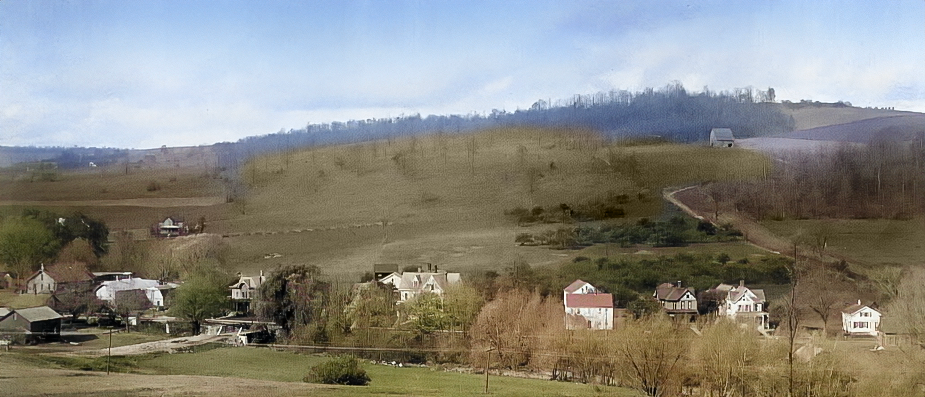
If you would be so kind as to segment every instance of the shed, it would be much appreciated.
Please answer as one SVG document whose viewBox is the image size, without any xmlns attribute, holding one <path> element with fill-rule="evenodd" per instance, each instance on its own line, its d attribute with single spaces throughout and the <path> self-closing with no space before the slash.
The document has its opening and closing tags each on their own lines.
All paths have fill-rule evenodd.
<svg viewBox="0 0 925 397">
<path fill-rule="evenodd" d="M 9 333 L 24 334 L 28 336 L 46 338 L 59 336 L 63 317 L 48 306 L 40 306 L 29 308 L 12 310 L 0 319 L 0 333 Z"/>
<path fill-rule="evenodd" d="M 710 147 L 734 147 L 734 137 L 731 129 L 727 128 L 713 128 L 710 133 Z"/>
</svg>

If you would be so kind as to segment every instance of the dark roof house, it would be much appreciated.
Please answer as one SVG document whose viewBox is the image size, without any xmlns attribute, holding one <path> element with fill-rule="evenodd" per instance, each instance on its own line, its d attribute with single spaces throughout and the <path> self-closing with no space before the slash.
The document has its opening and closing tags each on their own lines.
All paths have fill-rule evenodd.
<svg viewBox="0 0 925 397">
<path fill-rule="evenodd" d="M 697 301 L 693 288 L 681 287 L 679 281 L 677 286 L 670 283 L 664 283 L 658 286 L 653 296 L 657 299 L 664 309 L 669 315 L 680 314 L 697 314 Z"/>
<path fill-rule="evenodd" d="M 32 308 L 9 310 L 5 316 L 0 317 L 0 334 L 6 333 L 15 334 L 24 334 L 28 338 L 32 339 L 39 338 L 53 338 L 60 335 L 61 323 L 63 317 L 48 306 L 32 307 Z"/>
</svg>

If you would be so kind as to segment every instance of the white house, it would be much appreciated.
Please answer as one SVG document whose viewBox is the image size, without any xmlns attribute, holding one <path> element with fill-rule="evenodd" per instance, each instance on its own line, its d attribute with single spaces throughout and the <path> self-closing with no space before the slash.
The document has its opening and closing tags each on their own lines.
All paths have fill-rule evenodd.
<svg viewBox="0 0 925 397">
<path fill-rule="evenodd" d="M 734 139 L 733 134 L 731 129 L 727 128 L 713 128 L 710 133 L 710 147 L 734 147 Z"/>
<path fill-rule="evenodd" d="M 658 286 L 653 296 L 658 300 L 662 307 L 670 316 L 683 315 L 696 315 L 698 308 L 696 297 L 692 288 L 681 287 L 680 280 L 677 286 L 669 283 L 664 283 Z"/>
<path fill-rule="evenodd" d="M 578 279 L 565 288 L 563 292 L 563 301 L 565 301 L 568 294 L 593 294 L 598 292 L 597 288 L 590 284 L 582 280 Z"/>
<path fill-rule="evenodd" d="M 592 285 L 581 280 L 577 280 L 564 289 L 564 297 L 565 321 L 567 329 L 614 329 L 614 315 L 613 296 L 608 293 L 601 293 Z"/>
<path fill-rule="evenodd" d="M 256 296 L 258 288 L 265 282 L 266 278 L 262 270 L 257 277 L 239 275 L 239 280 L 234 284 L 229 287 L 231 291 L 231 298 L 235 306 L 235 310 L 244 313 L 248 313 L 252 311 L 251 302 Z"/>
<path fill-rule="evenodd" d="M 126 278 L 121 280 L 104 281 L 96 290 L 96 296 L 101 300 L 110 303 L 114 303 L 116 296 L 116 292 L 134 290 L 143 290 L 148 299 L 154 307 L 164 307 L 164 298 L 160 288 L 161 286 L 157 280 L 153 280 L 138 278 Z"/>
<path fill-rule="evenodd" d="M 867 335 L 876 336 L 880 328 L 881 316 L 880 312 L 866 305 L 862 305 L 860 299 L 856 304 L 851 305 L 842 310 L 842 322 L 843 330 L 846 335 Z"/>
<path fill-rule="evenodd" d="M 738 286 L 726 284 L 720 284 L 712 290 L 721 294 L 724 298 L 717 309 L 717 315 L 728 317 L 740 321 L 745 321 L 752 322 L 757 326 L 763 329 L 768 329 L 768 314 L 766 310 L 766 300 L 764 291 L 761 289 L 750 289 L 744 285 L 744 281 L 740 281 Z"/>
<path fill-rule="evenodd" d="M 410 300 L 419 295 L 426 292 L 433 293 L 440 295 L 451 285 L 461 282 L 460 273 L 450 273 L 443 271 L 435 272 L 406 272 L 400 273 L 394 272 L 380 279 L 379 282 L 392 285 L 398 290 L 398 304 Z"/>
</svg>

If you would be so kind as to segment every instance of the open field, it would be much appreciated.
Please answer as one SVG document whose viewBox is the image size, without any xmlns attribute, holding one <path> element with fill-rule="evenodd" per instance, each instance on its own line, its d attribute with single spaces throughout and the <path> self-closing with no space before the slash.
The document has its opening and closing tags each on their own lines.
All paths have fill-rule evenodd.
<svg viewBox="0 0 925 397">
<path fill-rule="evenodd" d="M 120 370 L 127 370 L 136 374 L 116 374 L 108 377 L 98 372 L 81 372 L 66 370 L 74 365 L 94 365 L 82 358 L 72 361 L 0 354 L 0 385 L 18 395 L 48 394 L 65 396 L 76 390 L 100 390 L 106 395 L 214 395 L 218 390 L 224 395 L 262 395 L 284 393 L 288 395 L 346 396 L 381 395 L 448 396 L 466 396 L 481 393 L 484 387 L 483 375 L 440 371 L 429 368 L 408 367 L 402 368 L 368 364 L 364 365 L 372 380 L 369 387 L 311 385 L 300 382 L 310 367 L 324 361 L 324 357 L 250 348 L 219 348 L 195 353 L 142 356 L 128 360 L 120 357 L 116 364 Z M 636 394 L 627 389 L 518 378 L 490 376 L 490 388 L 492 395 L 509 396 L 535 396 L 540 389 L 542 395 L 557 396 L 632 396 Z M 217 385 L 223 383 L 243 386 L 233 389 Z M 67 382 L 69 389 L 60 388 L 59 384 Z M 40 370 L 36 367 L 53 368 Z"/>
<path fill-rule="evenodd" d="M 854 259 L 856 264 L 873 266 L 885 264 L 914 265 L 920 266 L 925 264 L 925 223 L 919 220 L 803 220 L 767 221 L 760 223 L 775 234 L 785 238 L 814 230 L 824 228 L 829 235 L 827 251 Z"/>
<path fill-rule="evenodd" d="M 802 130 L 833 125 L 849 123 L 861 120 L 887 116 L 916 114 L 911 112 L 880 109 L 871 109 L 852 107 L 810 106 L 799 106 L 792 108 L 785 105 L 780 105 L 780 108 L 783 113 L 794 118 L 795 126 L 795 130 Z"/>
</svg>

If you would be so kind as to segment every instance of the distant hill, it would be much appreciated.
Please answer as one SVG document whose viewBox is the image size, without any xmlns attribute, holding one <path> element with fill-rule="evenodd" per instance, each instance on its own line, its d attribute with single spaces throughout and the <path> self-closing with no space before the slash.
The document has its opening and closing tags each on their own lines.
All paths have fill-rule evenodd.
<svg viewBox="0 0 925 397">
<path fill-rule="evenodd" d="M 915 113 L 906 113 L 904 114 L 864 119 L 842 124 L 830 125 L 775 135 L 773 137 L 796 139 L 831 141 L 858 143 L 870 143 L 878 140 L 901 141 L 908 141 L 913 140 L 925 133 L 925 114 Z"/>
</svg>

